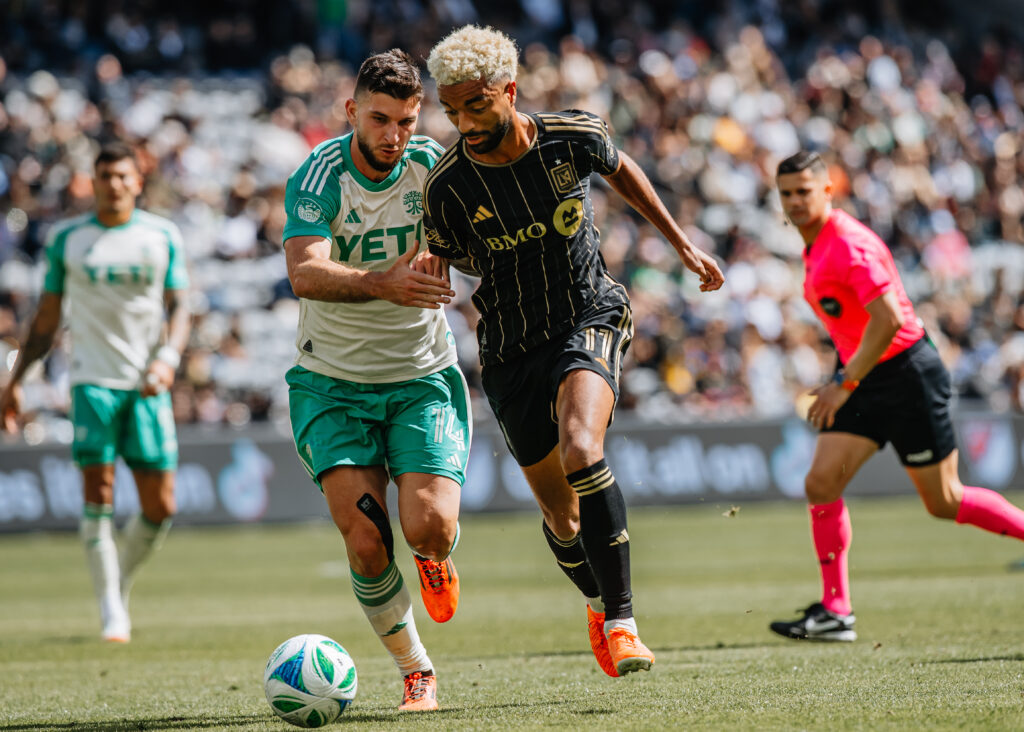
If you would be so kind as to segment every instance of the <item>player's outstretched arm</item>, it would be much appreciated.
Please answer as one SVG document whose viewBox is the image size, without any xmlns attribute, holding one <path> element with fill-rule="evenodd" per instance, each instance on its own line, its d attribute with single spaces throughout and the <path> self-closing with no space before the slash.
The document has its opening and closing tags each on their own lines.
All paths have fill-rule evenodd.
<svg viewBox="0 0 1024 732">
<path fill-rule="evenodd" d="M 330 302 L 365 302 L 379 298 L 403 306 L 437 309 L 455 295 L 448 282 L 438 277 L 413 270 L 411 265 L 419 249 L 418 241 L 397 259 L 388 270 L 381 272 L 359 270 L 330 259 L 331 243 L 327 238 L 316 236 L 299 236 L 290 238 L 284 244 L 289 278 L 294 292 L 300 298 Z"/>
<path fill-rule="evenodd" d="M 616 172 L 605 177 L 611 187 L 663 234 L 676 250 L 686 268 L 698 275 L 701 281 L 700 289 L 705 292 L 719 289 L 724 282 L 724 277 L 716 261 L 693 244 L 673 219 L 656 193 L 649 179 L 636 162 L 624 152 L 619 151 L 620 164 Z"/>
<path fill-rule="evenodd" d="M 60 323 L 61 316 L 62 296 L 54 293 L 44 292 L 41 298 L 23 345 L 20 349 L 11 376 L 0 397 L 0 416 L 3 430 L 12 433 L 17 430 L 17 419 L 21 410 L 20 382 L 30 366 L 45 355 L 51 348 Z"/>
</svg>

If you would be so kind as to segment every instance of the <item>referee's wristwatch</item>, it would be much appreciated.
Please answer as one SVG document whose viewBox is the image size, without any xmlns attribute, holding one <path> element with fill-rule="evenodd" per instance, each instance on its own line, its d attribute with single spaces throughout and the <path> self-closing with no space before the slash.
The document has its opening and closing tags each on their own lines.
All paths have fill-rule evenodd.
<svg viewBox="0 0 1024 732">
<path fill-rule="evenodd" d="M 844 369 L 839 369 L 834 375 L 832 379 L 833 383 L 847 391 L 852 392 L 859 386 L 860 381 L 847 378 L 846 374 Z"/>
</svg>

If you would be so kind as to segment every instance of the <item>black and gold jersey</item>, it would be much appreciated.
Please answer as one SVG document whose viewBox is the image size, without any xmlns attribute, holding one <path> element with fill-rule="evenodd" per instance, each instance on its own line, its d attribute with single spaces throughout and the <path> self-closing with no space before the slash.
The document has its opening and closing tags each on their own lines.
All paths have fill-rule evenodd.
<svg viewBox="0 0 1024 732">
<path fill-rule="evenodd" d="M 599 251 L 599 239 L 589 194 L 591 173 L 609 175 L 619 168 L 619 156 L 603 120 L 587 112 L 573 110 L 530 115 L 536 126 L 536 137 L 527 151 L 509 164 L 488 164 L 472 159 L 461 139 L 447 150 L 427 177 L 424 190 L 424 231 L 431 253 L 454 260 L 468 260 L 468 266 L 482 277 L 472 301 L 482 316 L 478 326 L 481 360 L 484 364 L 509 360 L 567 331 L 584 318 L 604 306 L 629 302 L 624 288 L 609 275 Z"/>
</svg>

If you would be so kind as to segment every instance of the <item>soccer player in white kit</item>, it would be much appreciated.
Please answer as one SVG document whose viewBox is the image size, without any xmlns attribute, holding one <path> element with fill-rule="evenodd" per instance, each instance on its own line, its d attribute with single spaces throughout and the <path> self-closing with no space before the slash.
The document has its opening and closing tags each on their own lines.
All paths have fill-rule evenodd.
<svg viewBox="0 0 1024 732">
<path fill-rule="evenodd" d="M 398 516 L 404 538 L 413 551 L 424 605 L 433 620 L 447 623 L 458 609 L 459 579 L 450 555 L 457 541 L 459 500 L 470 449 L 472 418 L 465 382 L 457 363 L 454 340 L 441 307 L 453 294 L 439 258 L 418 255 L 422 226 L 424 181 L 444 149 L 430 138 L 414 135 L 423 89 L 415 62 L 404 52 L 394 49 L 367 58 L 358 72 L 355 88 L 345 107 L 353 132 L 321 143 L 291 176 L 286 187 L 284 242 L 290 282 L 301 303 L 295 365 L 287 374 L 291 422 L 298 457 L 323 494 L 345 543 L 353 589 L 362 610 L 403 677 L 402 711 L 431 711 L 438 708 L 436 671 L 417 632 L 409 592 L 397 565 L 386 502 L 389 479 L 398 486 Z"/>
<path fill-rule="evenodd" d="M 72 454 L 83 475 L 84 507 L 79 528 L 101 614 L 103 640 L 128 643 L 131 631 L 127 597 L 139 565 L 161 544 L 175 511 L 174 472 L 177 465 L 177 442 L 169 390 L 189 335 L 191 320 L 185 297 L 188 280 L 180 232 L 172 222 L 135 208 L 144 184 L 132 149 L 120 142 L 103 145 L 94 163 L 95 211 L 56 223 L 49 232 L 46 250 L 47 270 L 38 307 L 0 400 L 4 430 L 15 432 L 21 407 L 21 382 L 30 366 L 49 352 L 61 321 L 62 307 L 67 300 L 67 324 L 71 339 L 71 418 L 74 428 Z M 123 528 L 119 550 L 114 538 L 113 509 L 115 462 L 119 454 L 133 471 L 141 509 Z"/>
</svg>

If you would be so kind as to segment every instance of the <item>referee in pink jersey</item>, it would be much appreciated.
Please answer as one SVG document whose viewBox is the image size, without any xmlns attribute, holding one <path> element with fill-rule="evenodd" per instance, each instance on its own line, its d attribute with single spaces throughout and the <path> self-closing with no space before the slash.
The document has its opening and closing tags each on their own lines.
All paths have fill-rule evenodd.
<svg viewBox="0 0 1024 732">
<path fill-rule="evenodd" d="M 843 491 L 860 467 L 878 450 L 891 442 L 930 514 L 1024 541 L 1024 512 L 990 489 L 962 485 L 958 475 L 958 455 L 950 414 L 951 380 L 934 346 L 926 336 L 905 291 L 888 248 L 875 233 L 846 213 L 831 207 L 832 189 L 826 165 L 816 152 L 799 152 L 778 164 L 777 183 L 785 216 L 797 227 L 806 245 L 804 296 L 826 328 L 838 352 L 839 366 L 830 382 L 815 389 L 807 418 L 820 432 L 805 486 L 810 512 L 813 541 L 820 564 L 823 592 L 821 601 L 812 603 L 797 620 L 771 622 L 771 630 L 787 638 L 850 642 L 856 639 L 846 560 L 852 535 L 850 516 L 842 498 Z"/>
</svg>

